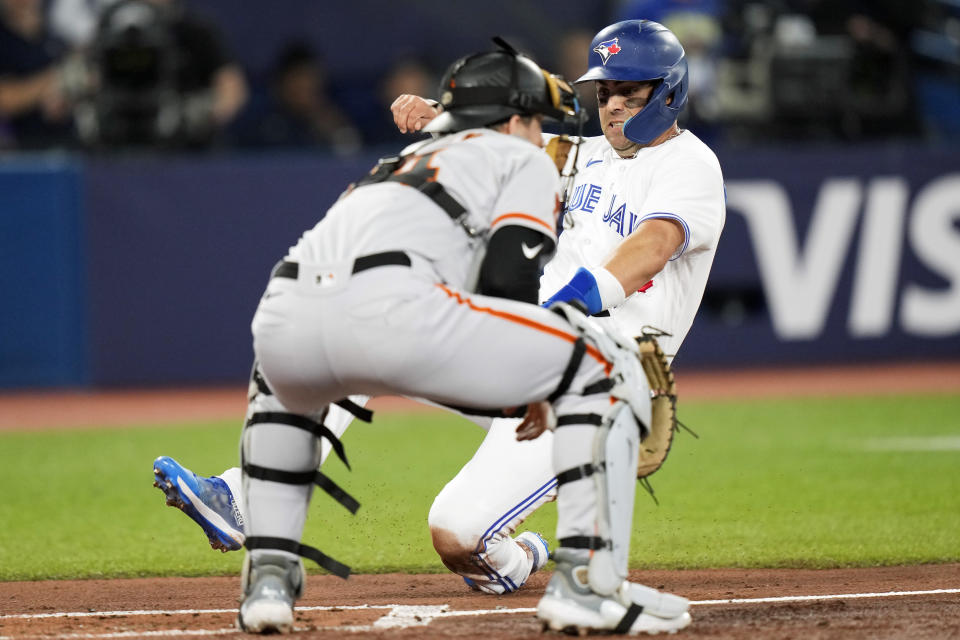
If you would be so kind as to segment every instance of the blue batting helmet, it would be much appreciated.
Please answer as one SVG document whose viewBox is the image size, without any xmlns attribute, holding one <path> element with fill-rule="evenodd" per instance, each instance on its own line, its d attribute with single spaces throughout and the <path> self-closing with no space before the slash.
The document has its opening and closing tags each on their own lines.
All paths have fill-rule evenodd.
<svg viewBox="0 0 960 640">
<path fill-rule="evenodd" d="M 625 20 L 611 25 L 598 32 L 593 39 L 589 56 L 589 70 L 575 82 L 602 80 L 625 81 L 659 81 L 644 108 L 624 123 L 623 132 L 628 139 L 641 144 L 648 144 L 672 125 L 686 105 L 688 92 L 687 67 L 684 50 L 675 35 L 661 24 L 647 20 Z"/>
</svg>

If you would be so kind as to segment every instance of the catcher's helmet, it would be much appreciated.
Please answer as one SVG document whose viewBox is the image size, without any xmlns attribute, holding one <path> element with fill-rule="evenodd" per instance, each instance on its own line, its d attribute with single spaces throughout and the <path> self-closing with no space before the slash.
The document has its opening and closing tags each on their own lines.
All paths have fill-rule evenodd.
<svg viewBox="0 0 960 640">
<path fill-rule="evenodd" d="M 499 38 L 494 38 L 501 50 L 470 55 L 457 60 L 446 71 L 440 83 L 440 102 L 445 110 L 423 129 L 428 132 L 447 133 L 494 124 L 505 120 L 514 114 L 525 115 L 541 114 L 546 118 L 557 120 L 579 117 L 580 109 L 576 92 L 566 80 L 544 70 L 531 59 L 519 53 Z"/>
<path fill-rule="evenodd" d="M 641 144 L 648 144 L 672 125 L 686 105 L 688 92 L 687 67 L 684 49 L 674 34 L 661 24 L 647 20 L 625 20 L 611 25 L 598 32 L 591 43 L 588 71 L 575 82 L 601 80 L 626 81 L 660 81 L 643 109 L 624 123 L 623 132 L 628 139 Z M 668 106 L 667 99 L 672 96 L 672 101 Z"/>
</svg>

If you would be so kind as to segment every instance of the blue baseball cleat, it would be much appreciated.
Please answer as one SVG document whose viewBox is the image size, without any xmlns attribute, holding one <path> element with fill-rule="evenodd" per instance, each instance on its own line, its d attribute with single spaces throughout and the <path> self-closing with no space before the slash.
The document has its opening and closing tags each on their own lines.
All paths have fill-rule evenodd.
<svg viewBox="0 0 960 640">
<path fill-rule="evenodd" d="M 202 477 L 183 467 L 171 457 L 161 456 L 154 461 L 153 468 L 155 479 L 154 486 L 160 488 L 166 496 L 166 505 L 178 508 L 200 525 L 208 537 L 211 547 L 225 552 L 242 549 L 245 538 L 243 531 L 243 518 L 234 496 L 226 482 L 218 477 Z"/>
</svg>

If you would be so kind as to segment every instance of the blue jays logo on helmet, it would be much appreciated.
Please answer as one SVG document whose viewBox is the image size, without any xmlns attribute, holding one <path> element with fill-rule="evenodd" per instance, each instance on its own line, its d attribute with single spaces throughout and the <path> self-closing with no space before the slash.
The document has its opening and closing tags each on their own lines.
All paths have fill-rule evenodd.
<svg viewBox="0 0 960 640">
<path fill-rule="evenodd" d="M 607 61 L 613 56 L 619 53 L 621 49 L 619 46 L 619 38 L 615 38 L 598 43 L 597 46 L 592 50 L 601 56 L 603 65 L 606 65 Z"/>
</svg>

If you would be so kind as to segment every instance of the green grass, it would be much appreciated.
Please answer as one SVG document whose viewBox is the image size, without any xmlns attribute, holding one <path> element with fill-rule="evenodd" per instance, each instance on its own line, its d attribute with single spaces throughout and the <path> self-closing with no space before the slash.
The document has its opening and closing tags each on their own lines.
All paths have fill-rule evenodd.
<svg viewBox="0 0 960 640">
<path fill-rule="evenodd" d="M 636 567 L 806 567 L 861 566 L 960 561 L 960 449 L 885 450 L 897 438 L 915 438 L 907 444 L 953 442 L 960 438 L 960 396 L 954 395 L 688 403 L 681 405 L 680 417 L 700 434 L 699 441 L 681 432 L 665 467 L 652 478 L 661 506 L 639 490 L 630 563 Z M 200 472 L 213 473 L 237 463 L 238 424 L 226 423 L 0 434 L 0 580 L 120 576 L 237 574 L 242 555 L 213 553 L 199 528 L 176 510 L 164 507 L 162 493 L 152 487 L 151 461 L 159 454 L 173 455 Z M 465 421 L 440 413 L 413 415 L 379 413 L 374 425 L 356 424 L 344 438 L 353 473 L 333 459 L 323 470 L 359 499 L 363 508 L 353 517 L 319 491 L 315 495 L 304 540 L 361 572 L 444 571 L 432 550 L 425 520 L 433 497 L 469 457 L 483 433 Z M 530 518 L 527 525 L 553 539 L 556 511 L 552 503 Z"/>
</svg>

